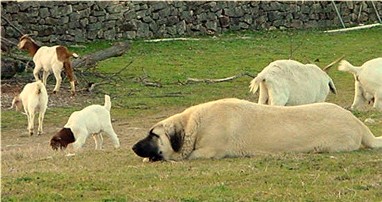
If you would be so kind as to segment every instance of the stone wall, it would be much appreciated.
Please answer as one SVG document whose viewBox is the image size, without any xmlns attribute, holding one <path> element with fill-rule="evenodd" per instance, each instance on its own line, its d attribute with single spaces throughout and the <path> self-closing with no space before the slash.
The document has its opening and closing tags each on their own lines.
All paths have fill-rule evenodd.
<svg viewBox="0 0 382 202">
<path fill-rule="evenodd" d="M 157 1 L 153 2 L 121 1 L 96 1 L 40 2 L 36 1 L 31 2 L 1 1 L 1 7 L 2 15 L 25 33 L 35 34 L 39 41 L 47 43 L 69 43 L 91 41 L 97 39 L 106 39 L 110 40 L 119 39 L 178 37 L 201 35 L 213 35 L 228 31 L 249 30 L 304 28 L 338 28 L 342 27 L 333 5 L 330 1 L 253 1 L 249 2 L 233 1 L 224 2 L 220 1 L 199 2 L 187 1 Z M 346 25 L 350 26 L 365 23 L 365 24 L 379 22 L 372 2 L 348 2 L 335 2 Z M 2 36 L 10 38 L 19 38 L 19 33 L 2 19 Z M 382 1 L 373 2 L 382 17 Z"/>
</svg>

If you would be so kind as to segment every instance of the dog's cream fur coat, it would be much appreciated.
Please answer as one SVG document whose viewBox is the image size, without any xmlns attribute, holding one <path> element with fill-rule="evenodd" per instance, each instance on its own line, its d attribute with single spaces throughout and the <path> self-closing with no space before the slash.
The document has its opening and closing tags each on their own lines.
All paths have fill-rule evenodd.
<svg viewBox="0 0 382 202">
<path fill-rule="evenodd" d="M 356 150 L 363 146 L 371 148 L 382 148 L 382 137 L 375 137 L 367 127 L 350 112 L 334 104 L 326 103 L 318 103 L 291 107 L 260 105 L 245 100 L 233 99 L 223 99 L 190 107 L 183 112 L 172 116 L 156 124 L 151 128 L 150 133 L 160 140 L 149 143 L 157 145 L 159 155 L 165 160 L 171 160 L 251 156 L 261 153 L 296 152 L 332 152 Z M 175 141 L 180 141 L 180 147 L 175 152 L 173 145 Z M 134 150 L 138 152 L 140 148 L 135 146 Z"/>
</svg>

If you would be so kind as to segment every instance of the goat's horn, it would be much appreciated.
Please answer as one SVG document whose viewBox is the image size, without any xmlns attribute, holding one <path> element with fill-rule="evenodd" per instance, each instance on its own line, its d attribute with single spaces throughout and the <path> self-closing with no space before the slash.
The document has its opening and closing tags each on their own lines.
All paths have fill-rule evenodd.
<svg viewBox="0 0 382 202">
<path fill-rule="evenodd" d="M 346 56 L 344 55 L 340 57 L 326 66 L 326 67 L 323 68 L 324 71 L 327 72 L 329 71 L 331 67 L 340 61 Z"/>
</svg>

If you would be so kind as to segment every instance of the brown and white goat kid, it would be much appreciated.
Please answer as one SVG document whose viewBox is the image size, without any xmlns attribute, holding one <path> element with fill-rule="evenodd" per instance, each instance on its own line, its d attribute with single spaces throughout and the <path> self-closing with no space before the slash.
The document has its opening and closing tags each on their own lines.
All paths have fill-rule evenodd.
<svg viewBox="0 0 382 202">
<path fill-rule="evenodd" d="M 351 109 L 358 109 L 367 103 L 373 103 L 374 101 L 373 107 L 378 110 L 382 111 L 382 57 L 379 58 L 375 58 L 364 63 L 361 67 L 354 66 L 347 61 L 342 59 L 338 68 L 341 71 L 349 72 L 353 74 L 355 81 L 355 92 L 354 99 L 352 104 Z"/>
<path fill-rule="evenodd" d="M 35 113 L 39 113 L 38 123 L 38 135 L 41 135 L 43 132 L 43 122 L 45 113 L 47 108 L 48 100 L 48 95 L 45 86 L 40 80 L 35 82 L 27 84 L 25 86 L 20 94 L 14 97 L 11 108 L 15 107 L 17 111 L 20 111 L 22 107 L 28 119 L 28 130 L 30 135 L 33 135 L 34 131 L 34 123 Z"/>
<path fill-rule="evenodd" d="M 92 134 L 95 141 L 96 149 L 102 149 L 103 138 L 101 133 L 104 132 L 108 134 L 111 138 L 113 142 L 115 148 L 120 148 L 120 143 L 118 138 L 112 127 L 110 114 L 111 104 L 110 97 L 107 95 L 105 95 L 105 102 L 104 106 L 98 105 L 92 105 L 85 108 L 80 111 L 73 112 L 65 126 L 55 135 L 51 139 L 50 144 L 53 150 L 61 149 L 65 149 L 68 145 L 72 143 L 74 153 L 84 145 L 87 138 Z"/>
<path fill-rule="evenodd" d="M 27 50 L 32 57 L 35 64 L 35 67 L 33 73 L 36 81 L 39 80 L 38 74 L 43 68 L 43 82 L 46 86 L 48 76 L 52 71 L 56 79 L 56 84 L 53 93 L 58 92 L 61 84 L 62 78 L 61 73 L 64 68 L 66 74 L 70 81 L 71 87 L 71 92 L 73 96 L 75 93 L 75 80 L 72 65 L 69 57 L 78 57 L 78 55 L 69 51 L 66 47 L 59 45 L 50 47 L 46 46 L 40 46 L 28 35 L 24 35 L 19 39 L 18 48 L 23 50 Z"/>
</svg>

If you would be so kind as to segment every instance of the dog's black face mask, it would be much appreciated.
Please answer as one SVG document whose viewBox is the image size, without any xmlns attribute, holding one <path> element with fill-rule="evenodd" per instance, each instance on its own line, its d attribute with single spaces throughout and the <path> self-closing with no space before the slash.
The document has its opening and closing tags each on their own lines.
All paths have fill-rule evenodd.
<svg viewBox="0 0 382 202">
<path fill-rule="evenodd" d="M 136 143 L 132 148 L 132 149 L 138 156 L 146 158 L 149 158 L 150 161 L 158 161 L 163 160 L 163 157 L 161 151 L 159 150 L 158 143 L 160 137 L 150 131 L 150 134 L 145 138 Z"/>
</svg>

